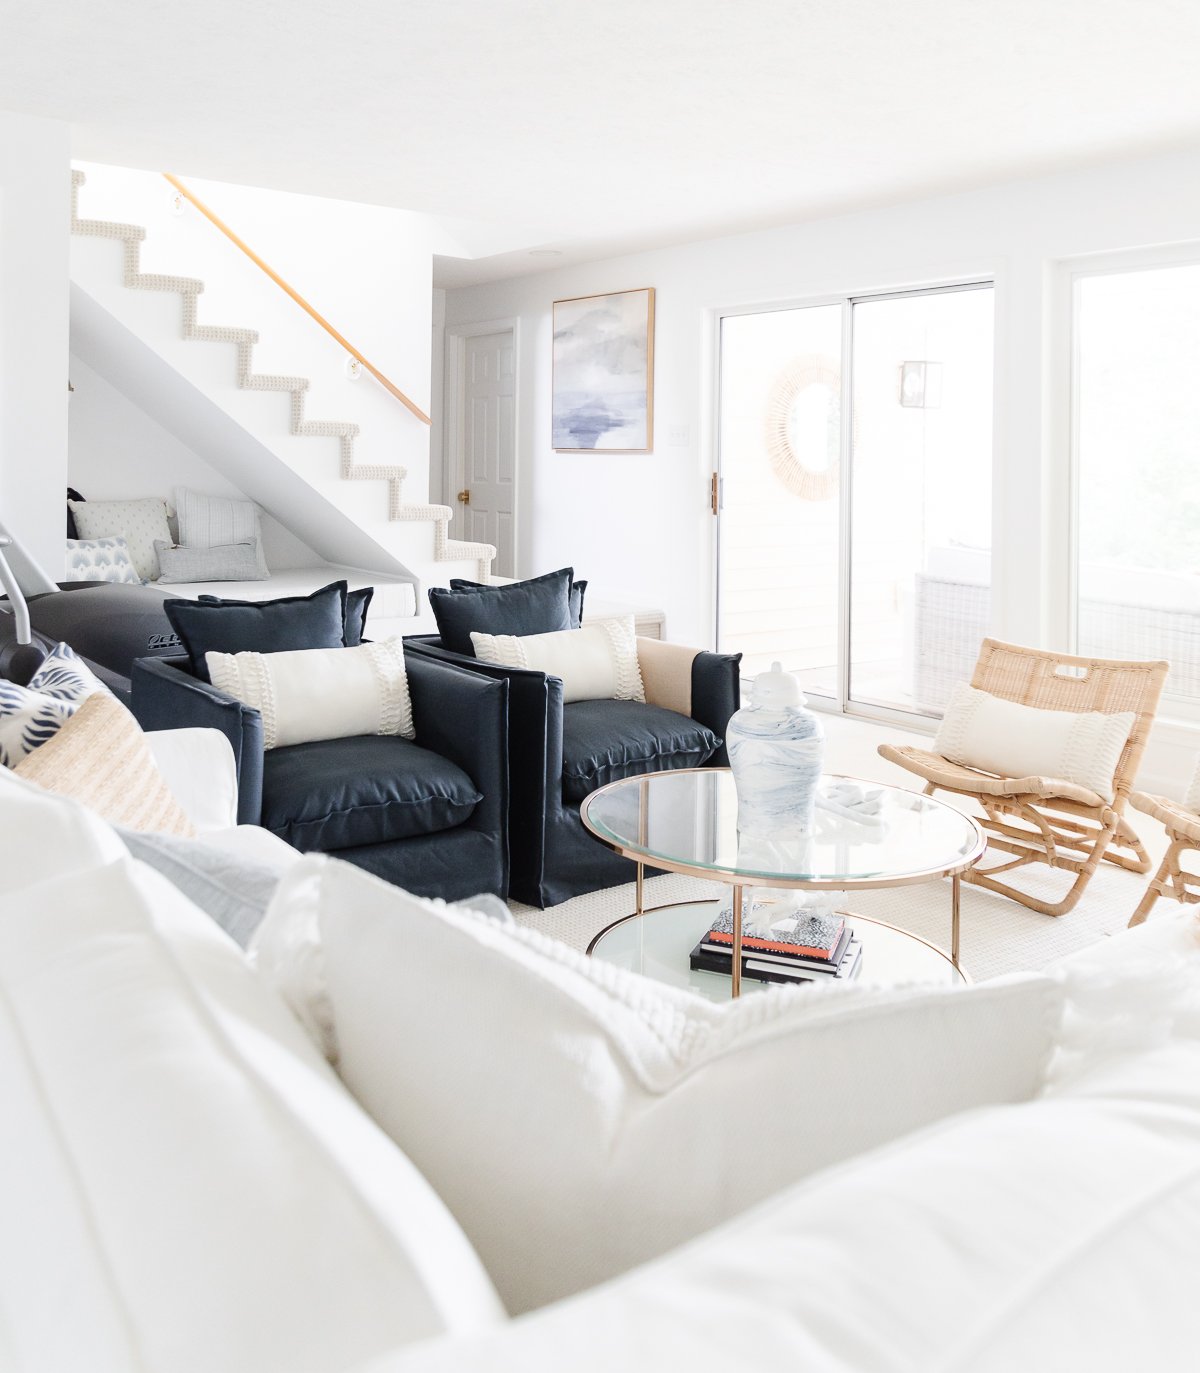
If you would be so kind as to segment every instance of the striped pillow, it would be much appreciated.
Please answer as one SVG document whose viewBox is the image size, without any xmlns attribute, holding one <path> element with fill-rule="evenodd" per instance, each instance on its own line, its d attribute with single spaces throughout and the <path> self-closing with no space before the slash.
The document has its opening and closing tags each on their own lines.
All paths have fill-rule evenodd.
<svg viewBox="0 0 1200 1373">
<path fill-rule="evenodd" d="M 260 580 L 270 576 L 263 552 L 259 513 L 257 506 L 251 501 L 206 496 L 179 486 L 175 495 L 180 547 L 211 548 L 254 541 Z"/>
<path fill-rule="evenodd" d="M 66 643 L 59 643 L 50 653 L 26 687 L 0 679 L 0 765 L 14 769 L 23 759 L 52 738 L 88 697 L 99 692 L 109 694 L 106 688 Z"/>
</svg>

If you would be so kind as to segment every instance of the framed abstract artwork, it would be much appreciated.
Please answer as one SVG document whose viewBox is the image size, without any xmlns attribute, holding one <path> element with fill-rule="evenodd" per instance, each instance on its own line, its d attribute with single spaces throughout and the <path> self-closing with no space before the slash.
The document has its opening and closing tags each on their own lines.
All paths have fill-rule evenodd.
<svg viewBox="0 0 1200 1373">
<path fill-rule="evenodd" d="M 620 453 L 651 452 L 653 445 L 653 387 L 654 289 L 648 288 L 554 301 L 553 307 L 552 447 L 559 452 L 586 451 Z"/>
</svg>

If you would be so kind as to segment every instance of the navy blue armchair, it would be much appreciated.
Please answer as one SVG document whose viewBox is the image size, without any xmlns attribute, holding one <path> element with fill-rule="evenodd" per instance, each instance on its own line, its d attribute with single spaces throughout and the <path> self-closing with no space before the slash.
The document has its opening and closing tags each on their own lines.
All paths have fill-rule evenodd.
<svg viewBox="0 0 1200 1373">
<path fill-rule="evenodd" d="M 303 851 L 320 851 L 350 862 L 417 894 L 455 900 L 486 891 L 507 898 L 509 881 L 508 836 L 509 786 L 508 685 L 405 649 L 405 660 L 417 739 L 371 736 L 306 743 L 264 751 L 261 713 L 192 675 L 186 657 L 137 659 L 132 668 L 132 709 L 145 730 L 198 726 L 216 728 L 229 739 L 238 766 L 240 823 L 260 824 Z"/>
<path fill-rule="evenodd" d="M 587 892 L 635 880 L 635 865 L 598 842 L 583 826 L 579 805 L 591 791 L 610 782 L 654 771 L 727 764 L 724 729 L 740 702 L 739 654 L 715 654 L 639 638 L 639 658 L 648 703 L 600 700 L 564 704 L 562 680 L 538 671 L 497 666 L 444 649 L 437 635 L 405 638 L 406 650 L 509 686 L 509 711 L 511 892 L 517 900 L 543 908 Z"/>
</svg>

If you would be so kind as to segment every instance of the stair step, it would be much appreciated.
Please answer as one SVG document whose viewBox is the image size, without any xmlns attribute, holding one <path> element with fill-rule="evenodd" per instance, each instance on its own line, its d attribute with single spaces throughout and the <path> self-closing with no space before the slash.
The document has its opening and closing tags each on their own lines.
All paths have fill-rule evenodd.
<svg viewBox="0 0 1200 1373">
<path fill-rule="evenodd" d="M 252 369 L 253 348 L 259 343 L 259 331 L 247 328 L 201 324 L 197 320 L 198 298 L 205 290 L 202 280 L 169 274 L 140 271 L 141 246 L 147 236 L 144 226 L 79 217 L 77 195 L 86 182 L 86 173 L 71 170 L 71 233 L 122 243 L 124 263 L 124 285 L 130 289 L 178 294 L 181 298 L 183 337 L 190 341 L 231 344 L 238 348 L 238 387 L 246 391 L 291 393 L 291 434 L 298 437 L 335 438 L 339 444 L 341 481 L 381 481 L 388 486 L 387 521 L 431 522 L 435 561 L 477 561 L 479 580 L 486 580 L 496 551 L 492 545 L 449 539 L 448 526 L 453 513 L 447 505 L 409 504 L 403 501 L 403 485 L 408 470 L 401 464 L 355 464 L 353 448 L 361 429 L 356 423 L 305 418 L 305 399 L 311 381 L 303 377 L 257 373 Z M 309 481 L 318 490 L 325 483 Z"/>
</svg>

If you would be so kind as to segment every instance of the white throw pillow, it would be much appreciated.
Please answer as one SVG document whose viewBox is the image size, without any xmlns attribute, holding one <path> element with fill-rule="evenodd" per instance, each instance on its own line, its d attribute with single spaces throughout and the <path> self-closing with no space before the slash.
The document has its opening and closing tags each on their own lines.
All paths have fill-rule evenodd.
<svg viewBox="0 0 1200 1373">
<path fill-rule="evenodd" d="M 133 564 L 127 540 L 123 536 L 88 540 L 67 539 L 62 579 L 67 582 L 91 581 L 108 583 L 141 585 L 142 581 Z"/>
<path fill-rule="evenodd" d="M 409 739 L 416 737 L 401 638 L 352 647 L 288 651 L 270 654 L 209 652 L 204 656 L 213 686 L 261 711 L 266 750 L 311 741 L 370 735 L 400 735 Z"/>
<path fill-rule="evenodd" d="M 175 492 L 179 545 L 206 549 L 254 540 L 259 579 L 267 579 L 269 572 L 263 551 L 259 509 L 253 502 L 222 497 L 207 496 L 179 486 Z M 166 541 L 172 544 L 177 542 L 169 537 Z"/>
<path fill-rule="evenodd" d="M 5 1088 L 0 1123 L 0 1328 L 3 1366 L 119 1373 L 134 1369 L 197 1373 L 336 1373 L 401 1345 L 453 1331 L 468 1332 L 502 1317 L 493 1288 L 463 1234 L 425 1180 L 353 1102 L 282 1004 L 263 987 L 230 940 L 158 875 L 128 859 L 28 888 L 0 912 L 0 1078 Z"/>
<path fill-rule="evenodd" d="M 611 1373 L 615 1370 L 685 1370 L 689 1373 L 931 1373 L 1193 1373 L 1200 1344 L 1200 1303 L 1196 1299 L 1196 1235 L 1200 1233 L 1200 1044 L 1169 1044 L 1081 1085 L 1073 1095 L 959 1116 L 774 1196 L 749 1215 L 609 1285 L 466 1340 L 444 1340 L 375 1361 L 357 1373 Z M 657 1164 L 666 1176 L 689 1145 L 682 1138 Z"/>
<path fill-rule="evenodd" d="M 564 703 L 590 699 L 646 701 L 639 665 L 634 617 L 628 616 L 591 622 L 579 628 L 527 636 L 496 635 L 474 632 L 470 634 L 476 657 L 481 661 L 511 667 L 534 669 L 562 679 L 564 686 Z"/>
<path fill-rule="evenodd" d="M 955 687 L 934 742 L 934 751 L 953 762 L 1010 778 L 1032 776 L 1063 780 L 1088 789 L 1107 801 L 1113 800 L 1115 770 L 1137 717 L 1132 711 L 1115 714 L 1081 713 L 1042 709 L 1011 702 L 959 682 Z"/>
<path fill-rule="evenodd" d="M 1062 992 L 1054 981 L 1037 975 L 969 989 L 781 988 L 722 1006 L 588 958 L 536 932 L 464 917 L 334 860 L 309 855 L 285 876 L 257 936 L 259 969 L 309 1022 L 318 1024 L 345 1084 L 428 1178 L 467 1231 L 511 1313 L 529 1310 L 612 1277 L 739 1213 L 798 1178 L 957 1111 L 987 1103 L 1026 1100 L 1039 1090 L 1060 1017 Z"/>
<path fill-rule="evenodd" d="M 173 543 L 168 523 L 166 502 L 157 497 L 125 501 L 84 501 L 68 500 L 80 538 L 86 541 L 120 536 L 126 540 L 132 561 L 139 577 L 146 581 L 157 578 L 159 571 L 155 540 Z"/>
<path fill-rule="evenodd" d="M 52 649 L 25 687 L 0 678 L 0 766 L 15 768 L 20 761 L 54 736 L 90 695 L 108 690 L 66 643 L 60 643 Z"/>
</svg>

